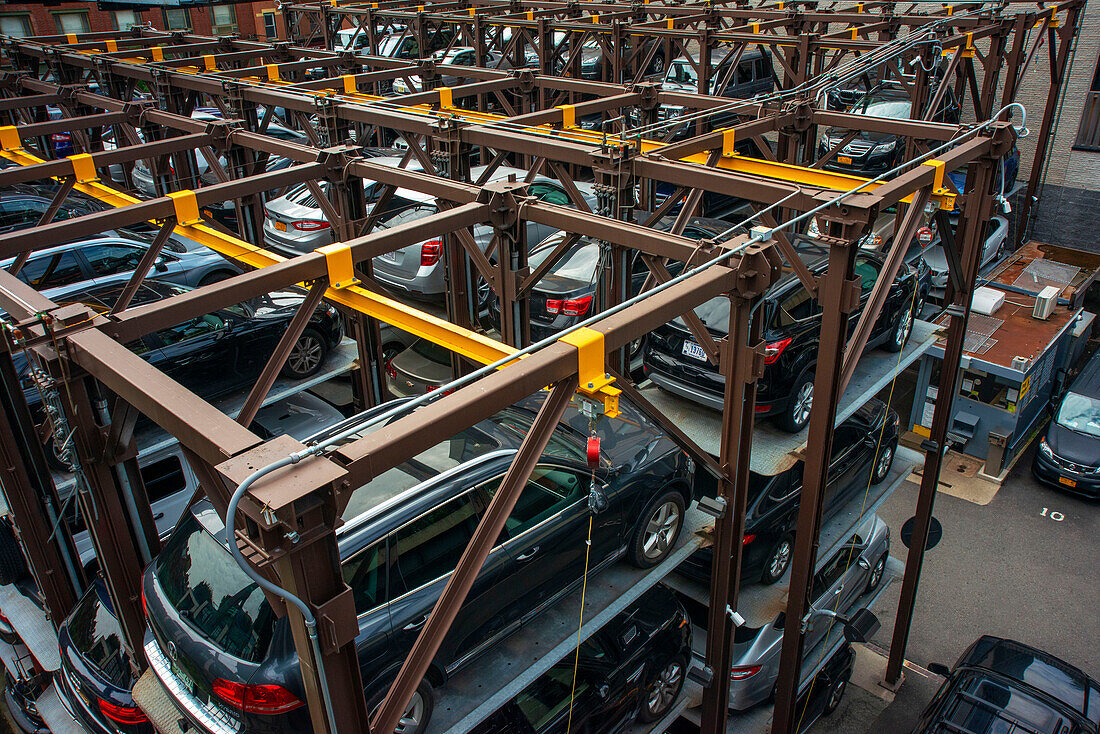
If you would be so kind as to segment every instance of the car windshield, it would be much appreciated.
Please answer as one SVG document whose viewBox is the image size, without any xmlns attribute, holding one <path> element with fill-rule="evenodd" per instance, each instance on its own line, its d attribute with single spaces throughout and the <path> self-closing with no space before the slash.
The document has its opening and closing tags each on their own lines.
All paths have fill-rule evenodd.
<svg viewBox="0 0 1100 734">
<path fill-rule="evenodd" d="M 105 586 L 97 581 L 75 608 L 66 622 L 66 631 L 73 646 L 84 660 L 107 677 L 110 683 L 120 688 L 130 688 L 133 681 L 128 660 L 123 651 L 122 631 L 117 619 L 111 611 L 109 598 Z"/>
<path fill-rule="evenodd" d="M 1058 411 L 1056 421 L 1058 425 L 1083 434 L 1100 437 L 1100 399 L 1086 396 L 1070 392 L 1066 395 Z"/>
<path fill-rule="evenodd" d="M 855 105 L 852 111 L 853 113 L 871 117 L 876 117 L 898 119 L 906 119 L 910 117 L 911 101 L 892 98 L 878 98 L 869 95 Z"/>
<path fill-rule="evenodd" d="M 167 600 L 184 620 L 205 638 L 233 656 L 248 661 L 257 662 L 262 660 L 269 644 L 274 626 L 274 615 L 258 585 L 247 577 L 234 560 L 224 545 L 224 527 L 215 538 L 191 513 L 176 530 L 156 561 L 157 578 Z"/>
<path fill-rule="evenodd" d="M 698 76 L 694 67 L 689 61 L 676 61 L 670 66 L 667 74 L 666 81 L 674 83 L 697 85 L 698 81 Z"/>
<path fill-rule="evenodd" d="M 988 734 L 1033 732 L 1037 734 L 1078 734 L 1080 730 L 1076 723 L 1048 704 L 1005 681 L 979 673 L 972 673 L 961 677 L 957 687 L 959 695 L 949 698 L 935 731 L 952 732 L 964 731 L 976 734 Z"/>
<path fill-rule="evenodd" d="M 558 277 L 588 283 L 594 281 L 600 254 L 599 247 L 594 243 L 587 242 L 575 247 L 565 255 L 551 268 L 551 272 Z M 528 264 L 532 269 L 536 268 L 552 254 L 560 240 L 555 240 L 551 243 L 540 247 L 530 253 Z"/>
</svg>

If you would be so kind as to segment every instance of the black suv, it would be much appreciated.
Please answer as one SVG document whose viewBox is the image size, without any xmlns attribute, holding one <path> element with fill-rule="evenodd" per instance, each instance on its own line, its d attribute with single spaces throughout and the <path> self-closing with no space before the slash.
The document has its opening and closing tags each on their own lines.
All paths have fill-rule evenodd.
<svg viewBox="0 0 1100 734">
<path fill-rule="evenodd" d="M 960 658 L 953 669 L 933 663 L 928 669 L 948 678 L 923 712 L 913 734 L 937 734 L 951 732 L 1052 734 L 1096 734 L 1100 728 L 1100 683 L 1061 659 L 1022 643 L 992 636 L 981 636 Z"/>
<path fill-rule="evenodd" d="M 750 472 L 748 501 L 742 554 L 742 577 L 745 583 L 760 581 L 765 584 L 776 583 L 787 570 L 792 556 L 803 477 L 803 462 L 799 461 L 787 470 L 773 477 Z M 899 440 L 899 415 L 878 399 L 870 401 L 835 428 L 824 502 L 826 520 L 856 494 L 865 491 L 869 484 L 880 484 L 889 474 Z M 713 561 L 713 548 L 707 547 L 696 552 L 677 569 L 681 574 L 709 583 Z"/>
<path fill-rule="evenodd" d="M 813 397 L 813 380 L 819 347 L 821 307 L 795 276 L 791 275 L 771 286 L 760 312 L 764 320 L 763 338 L 766 342 L 765 372 L 757 385 L 757 416 L 776 416 L 779 427 L 791 432 L 800 431 L 808 423 Z M 647 338 L 644 353 L 644 366 L 647 374 L 657 386 L 696 402 L 721 411 L 724 399 L 724 382 L 716 366 L 709 362 L 681 318 L 655 329 Z M 916 275 L 913 268 L 906 264 L 899 272 L 868 340 L 867 349 L 880 345 L 889 351 L 900 351 L 907 342 L 915 319 L 914 298 Z M 885 261 L 876 253 L 862 251 L 856 255 L 855 274 L 861 279 L 862 291 L 859 307 L 849 316 L 848 335 L 852 334 Z M 724 338 L 728 335 L 729 300 L 720 296 L 697 307 L 695 311 L 715 338 Z M 812 273 L 821 274 L 826 269 L 821 247 L 802 240 L 796 244 Z"/>
<path fill-rule="evenodd" d="M 831 160 L 824 165 L 826 169 L 870 177 L 879 175 L 902 164 L 906 146 L 904 137 L 893 133 L 861 131 Z M 849 113 L 863 116 L 896 119 L 909 119 L 911 115 L 911 102 L 907 92 L 894 83 L 884 83 L 873 89 L 854 104 Z M 960 118 L 961 108 L 952 88 L 948 86 L 930 122 L 957 124 Z M 841 128 L 829 128 L 822 134 L 817 156 L 822 157 L 842 142 L 849 131 Z"/>
<path fill-rule="evenodd" d="M 434 687 L 580 583 L 585 567 L 589 520 L 592 516 L 590 568 L 624 555 L 638 567 L 654 566 L 669 555 L 678 538 L 693 491 L 693 462 L 656 426 L 624 402 L 622 416 L 602 426 L 602 461 L 595 473 L 596 489 L 607 497 L 607 507 L 593 516 L 588 500 L 593 478 L 585 457 L 590 421 L 574 409 L 568 410 L 522 494 L 405 716 L 407 734 L 423 732 L 432 713 Z M 360 628 L 357 642 L 369 706 L 377 706 L 412 645 L 533 420 L 542 396 L 532 396 L 385 472 L 351 495 L 338 535 L 346 582 L 353 592 Z M 153 669 L 198 731 L 215 732 L 226 726 L 246 732 L 306 731 L 310 727 L 298 662 L 286 618 L 276 618 L 260 589 L 240 570 L 227 550 L 223 521 L 208 502 L 200 502 L 184 518 L 142 580 L 149 624 L 144 650 Z"/>
<path fill-rule="evenodd" d="M 658 584 L 580 645 L 579 654 L 572 652 L 474 730 L 472 734 L 555 734 L 566 731 L 571 717 L 573 732 L 617 732 L 633 721 L 654 722 L 668 712 L 680 694 L 691 659 L 692 629 L 686 610 L 670 589 Z"/>
<path fill-rule="evenodd" d="M 1033 475 L 1043 482 L 1059 489 L 1094 498 L 1100 497 L 1100 351 L 1097 351 L 1086 364 L 1060 401 L 1044 436 L 1040 438 L 1032 466 Z"/>
</svg>

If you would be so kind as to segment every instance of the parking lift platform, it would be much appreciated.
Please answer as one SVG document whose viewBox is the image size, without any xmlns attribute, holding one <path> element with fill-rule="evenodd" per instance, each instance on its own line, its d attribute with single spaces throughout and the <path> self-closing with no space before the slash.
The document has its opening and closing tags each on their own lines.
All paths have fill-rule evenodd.
<svg viewBox="0 0 1100 734">
<path fill-rule="evenodd" d="M 907 346 L 899 353 L 891 353 L 878 348 L 866 351 L 861 357 L 850 381 L 838 404 L 836 422 L 842 422 L 889 384 L 898 375 L 931 349 L 940 337 L 942 326 L 916 319 Z M 717 458 L 720 452 L 721 416 L 718 412 L 663 390 L 648 380 L 637 386 L 644 397 L 703 450 Z M 754 428 L 750 467 L 754 473 L 771 476 L 782 472 L 800 458 L 807 440 L 808 428 L 796 434 L 784 432 L 765 420 L 758 420 Z"/>
</svg>

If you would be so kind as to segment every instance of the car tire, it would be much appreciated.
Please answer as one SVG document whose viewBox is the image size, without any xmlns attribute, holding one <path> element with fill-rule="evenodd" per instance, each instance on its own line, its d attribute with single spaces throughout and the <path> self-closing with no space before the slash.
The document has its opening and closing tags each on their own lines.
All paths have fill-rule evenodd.
<svg viewBox="0 0 1100 734">
<path fill-rule="evenodd" d="M 669 555 L 674 547 L 683 528 L 686 507 L 683 495 L 676 490 L 668 490 L 655 497 L 641 514 L 639 522 L 633 534 L 629 548 L 629 558 L 632 564 L 640 568 L 647 568 L 657 565 Z"/>
<path fill-rule="evenodd" d="M 888 476 L 892 467 L 893 461 L 896 455 L 897 446 L 897 442 L 890 442 L 880 448 L 877 456 L 874 460 L 874 464 L 871 481 L 872 485 L 877 485 L 884 481 Z"/>
<path fill-rule="evenodd" d="M 55 438 L 54 432 L 51 430 L 50 434 L 43 446 L 44 453 L 48 466 L 54 471 L 65 473 L 70 473 L 74 471 L 74 467 L 72 463 L 62 458 L 59 445 Z M 71 451 L 76 449 L 71 447 Z"/>
<path fill-rule="evenodd" d="M 790 565 L 794 549 L 794 538 L 792 534 L 788 533 L 777 542 L 765 562 L 760 581 L 764 585 L 773 585 L 783 577 Z"/>
<path fill-rule="evenodd" d="M 665 59 L 663 53 L 656 53 L 650 67 L 650 75 L 654 75 L 663 74 L 665 70 Z"/>
<path fill-rule="evenodd" d="M 316 329 L 306 328 L 292 348 L 282 371 L 284 376 L 291 379 L 305 379 L 317 373 L 324 363 L 329 351 L 329 347 L 324 337 Z"/>
<path fill-rule="evenodd" d="M 5 518 L 0 523 L 0 585 L 8 585 L 13 584 L 25 578 L 28 574 L 27 563 L 18 539 L 10 520 Z"/>
<path fill-rule="evenodd" d="M 198 285 L 201 287 L 229 279 L 235 275 L 233 272 L 225 270 L 219 270 L 207 274 L 200 280 Z"/>
<path fill-rule="evenodd" d="M 889 352 L 899 352 L 903 350 L 907 343 L 911 334 L 916 315 L 913 304 L 910 304 L 899 316 L 889 339 L 884 345 L 884 349 Z"/>
<path fill-rule="evenodd" d="M 814 383 L 814 374 L 812 370 L 804 373 L 796 380 L 792 388 L 787 407 L 778 417 L 778 424 L 781 429 L 790 433 L 798 433 L 808 424 L 813 401 Z"/>
<path fill-rule="evenodd" d="M 687 665 L 686 661 L 682 655 L 677 655 L 666 663 L 664 667 L 657 671 L 648 685 L 638 716 L 639 720 L 647 723 L 656 721 L 663 717 L 670 710 L 682 691 L 686 675 Z"/>
<path fill-rule="evenodd" d="M 871 572 L 866 586 L 865 593 L 873 591 L 880 585 L 884 576 L 885 567 L 887 562 L 888 553 L 883 553 L 875 562 L 871 567 Z"/>
<path fill-rule="evenodd" d="M 411 701 L 394 734 L 422 734 L 427 728 L 434 710 L 434 690 L 429 680 L 423 679 L 417 688 Z M 388 686 L 375 691 L 368 701 L 368 708 L 372 719 L 375 715 L 389 689 Z"/>
<path fill-rule="evenodd" d="M 848 678 L 844 677 L 835 681 L 831 684 L 830 688 L 823 712 L 824 715 L 828 715 L 834 712 L 839 706 L 843 698 L 848 682 Z"/>
</svg>

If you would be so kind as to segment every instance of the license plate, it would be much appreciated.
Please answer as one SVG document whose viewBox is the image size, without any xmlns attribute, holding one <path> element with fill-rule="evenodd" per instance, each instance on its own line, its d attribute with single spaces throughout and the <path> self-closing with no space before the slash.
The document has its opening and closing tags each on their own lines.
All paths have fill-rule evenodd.
<svg viewBox="0 0 1100 734">
<path fill-rule="evenodd" d="M 382 253 L 380 256 L 381 259 L 390 262 L 397 262 L 397 252 L 395 251 L 391 252 Z"/>
<path fill-rule="evenodd" d="M 277 221 L 276 220 L 275 225 L 276 230 L 283 232 L 287 232 L 287 226 L 285 222 Z"/>
<path fill-rule="evenodd" d="M 172 662 L 170 666 L 171 671 L 185 689 L 193 694 L 195 691 L 195 684 L 192 678 L 176 663 Z"/>
<path fill-rule="evenodd" d="M 847 165 L 851 165 L 853 161 L 851 157 L 847 156 L 838 156 L 837 159 L 838 163 Z"/>
<path fill-rule="evenodd" d="M 694 342 L 685 340 L 682 347 L 682 353 L 685 355 L 701 361 L 706 361 L 706 353 L 700 345 Z"/>
<path fill-rule="evenodd" d="M 1076 487 L 1077 482 L 1075 480 L 1064 477 L 1059 477 L 1059 482 L 1064 485 L 1071 487 Z"/>
</svg>

